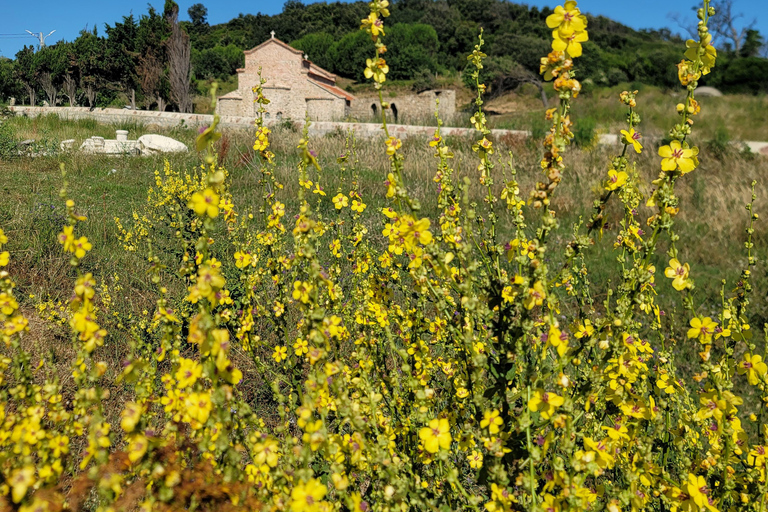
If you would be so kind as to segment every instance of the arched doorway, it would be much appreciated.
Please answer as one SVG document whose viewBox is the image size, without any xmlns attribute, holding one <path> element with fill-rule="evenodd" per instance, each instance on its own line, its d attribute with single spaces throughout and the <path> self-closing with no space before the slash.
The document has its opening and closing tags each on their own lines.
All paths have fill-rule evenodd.
<svg viewBox="0 0 768 512">
<path fill-rule="evenodd" d="M 390 106 L 393 116 L 395 124 L 396 123 L 398 122 L 398 110 L 395 104 L 393 102 Z"/>
<path fill-rule="evenodd" d="M 376 103 L 372 103 L 371 105 L 372 114 L 375 118 L 378 114 L 378 107 Z"/>
</svg>

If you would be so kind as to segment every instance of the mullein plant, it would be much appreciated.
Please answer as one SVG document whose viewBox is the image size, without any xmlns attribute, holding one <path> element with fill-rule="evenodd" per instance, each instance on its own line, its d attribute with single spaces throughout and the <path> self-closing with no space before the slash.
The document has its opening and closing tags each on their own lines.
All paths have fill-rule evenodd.
<svg viewBox="0 0 768 512">
<path fill-rule="evenodd" d="M 553 200 L 562 181 L 568 179 L 568 151 L 573 135 L 572 105 L 581 90 L 576 63 L 588 38 L 587 19 L 572 0 L 557 8 L 545 21 L 552 34 L 552 50 L 541 62 L 541 75 L 553 84 L 559 102 L 544 115 L 551 124 L 543 143 L 539 181 L 528 195 L 519 189 L 514 161 L 499 154 L 483 108 L 483 34 L 469 57 L 477 91 L 474 116 L 476 164 L 460 178 L 439 120 L 428 146 L 434 150 L 438 216 L 427 219 L 409 190 L 408 169 L 401 141 L 388 131 L 383 89 L 386 83 L 386 0 L 374 0 L 362 26 L 375 44 L 364 72 L 380 93 L 384 152 L 389 162 L 380 192 L 390 203 L 378 212 L 369 207 L 361 192 L 356 139 L 349 133 L 336 162 L 339 188 L 328 190 L 306 123 L 297 147 L 298 210 L 289 212 L 275 170 L 262 78 L 253 90 L 256 106 L 253 171 L 262 194 L 252 212 L 238 210 L 215 151 L 218 117 L 197 139 L 204 163 L 190 174 L 167 167 L 157 174 L 146 206 L 129 221 L 115 219 L 126 250 L 146 252 L 147 270 L 159 297 L 154 313 L 117 322 L 132 341 L 129 359 L 112 371 L 99 359 L 100 347 L 111 336 L 99 323 L 118 299 L 80 268 L 92 245 L 75 231 L 83 218 L 63 191 L 69 219 L 59 238 L 77 276 L 70 307 L 49 313 L 71 329 L 76 355 L 69 388 L 45 361 L 32 361 L 28 328 L 8 271 L 7 237 L 0 231 L 0 323 L 4 342 L 0 359 L 0 508 L 33 512 L 68 510 L 267 510 L 296 512 L 444 510 L 533 511 L 597 510 L 762 511 L 766 510 L 766 429 L 763 424 L 767 376 L 764 336 L 748 325 L 756 197 L 748 203 L 747 263 L 732 293 L 723 284 L 720 313 L 706 317 L 694 301 L 694 275 L 674 226 L 681 205 L 674 186 L 698 168 L 698 151 L 689 138 L 700 106 L 694 97 L 699 79 L 716 64 L 707 24 L 715 12 L 706 0 L 699 12 L 699 41 L 688 41 L 678 71 L 687 98 L 676 108 L 680 119 L 659 151 L 660 172 L 648 195 L 633 157 L 648 150 L 641 135 L 640 93 L 626 90 L 618 99 L 628 109 L 620 153 L 607 160 L 605 179 L 589 220 L 575 226 L 566 244 L 551 235 L 560 226 Z M 602 303 L 596 302 L 585 257 L 594 242 L 614 245 L 618 274 Z M 686 308 L 685 326 L 666 316 L 655 290 L 656 280 L 668 279 Z M 676 346 L 694 343 L 701 365 L 693 383 L 680 381 Z M 611 201 L 620 203 L 615 240 L 604 240 Z M 109 390 L 121 389 L 119 419 L 108 420 Z M 247 394 L 254 379 L 267 408 Z M 667 248 L 665 269 L 655 267 L 662 242 Z M 469 192 L 475 180 L 483 194 L 476 198 Z M 748 395 L 759 399 L 748 408 Z"/>
</svg>

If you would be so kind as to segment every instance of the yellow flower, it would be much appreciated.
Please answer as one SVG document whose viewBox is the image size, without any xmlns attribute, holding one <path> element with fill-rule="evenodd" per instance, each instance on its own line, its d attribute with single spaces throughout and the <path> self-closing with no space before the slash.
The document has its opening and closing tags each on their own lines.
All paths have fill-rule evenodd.
<svg viewBox="0 0 768 512">
<path fill-rule="evenodd" d="M 211 399 L 210 394 L 206 392 L 202 392 L 200 393 L 192 393 L 185 399 L 186 412 L 189 416 L 191 418 L 201 424 L 205 423 L 208 419 L 213 406 Z"/>
<path fill-rule="evenodd" d="M 25 496 L 29 487 L 35 482 L 35 469 L 33 465 L 28 465 L 15 471 L 11 476 L 8 483 L 12 490 L 12 498 L 14 503 L 19 503 Z"/>
<path fill-rule="evenodd" d="M 703 476 L 697 476 L 689 473 L 687 484 L 687 493 L 691 501 L 693 501 L 698 509 L 706 508 L 712 511 L 718 511 L 715 507 L 710 504 L 709 491 L 706 485 L 706 481 Z"/>
<path fill-rule="evenodd" d="M 250 254 L 238 251 L 234 255 L 236 267 L 241 269 L 249 266 L 252 262 L 252 257 Z"/>
<path fill-rule="evenodd" d="M 272 356 L 275 361 L 279 363 L 287 358 L 287 347 L 283 346 L 276 346 Z"/>
<path fill-rule="evenodd" d="M 180 365 L 175 375 L 177 382 L 177 384 L 180 389 L 184 389 L 193 385 L 202 374 L 202 366 L 193 360 L 184 358 L 180 358 Z"/>
<path fill-rule="evenodd" d="M 8 251 L 4 251 L 0 252 L 0 267 L 2 267 L 7 266 L 10 260 L 10 255 Z"/>
<path fill-rule="evenodd" d="M 423 443 L 426 450 L 430 453 L 437 453 L 441 448 L 447 450 L 450 446 L 452 439 L 450 432 L 450 425 L 448 420 L 444 418 L 434 419 L 429 422 L 427 427 L 423 427 L 419 432 L 419 437 Z"/>
<path fill-rule="evenodd" d="M 571 0 L 566 2 L 564 7 L 560 6 L 555 7 L 554 12 L 546 18 L 546 23 L 549 28 L 558 29 L 566 33 L 570 33 L 582 31 L 586 28 L 587 22 L 585 16 L 581 14 L 580 10 L 576 6 L 578 2 Z"/>
<path fill-rule="evenodd" d="M 73 231 L 74 227 L 70 225 L 63 227 L 63 231 L 58 236 L 59 243 L 63 244 L 63 248 L 65 252 L 74 252 L 74 245 L 75 239 Z"/>
<path fill-rule="evenodd" d="M 293 488 L 291 492 L 291 499 L 290 508 L 291 512 L 314 512 L 322 509 L 322 501 L 327 492 L 327 487 L 316 479 L 311 479 L 306 482 L 301 483 Z"/>
<path fill-rule="evenodd" d="M 709 73 L 711 69 L 715 64 L 717 56 L 717 52 L 715 47 L 711 45 L 712 38 L 712 34 L 706 34 L 700 43 L 693 40 L 688 40 L 686 43 L 687 50 L 685 53 L 685 57 L 692 61 L 696 61 L 699 57 L 703 65 L 702 72 L 705 75 Z M 704 50 L 700 55 L 699 51 L 700 47 Z"/>
<path fill-rule="evenodd" d="M 564 32 L 560 30 L 555 30 L 553 33 L 553 39 L 552 46 L 553 50 L 560 52 L 565 52 L 572 58 L 576 58 L 581 56 L 583 51 L 581 43 L 588 41 L 588 35 L 586 31 L 574 32 Z"/>
<path fill-rule="evenodd" d="M 675 382 L 668 377 L 670 376 L 666 374 L 662 374 L 657 380 L 656 384 L 658 388 L 662 389 L 665 393 L 670 394 L 674 394 L 675 390 Z"/>
<path fill-rule="evenodd" d="M 503 423 L 498 410 L 494 409 L 495 410 L 486 410 L 484 413 L 484 417 L 480 424 L 480 428 L 487 428 L 491 434 L 495 434 L 499 432 L 500 428 Z"/>
<path fill-rule="evenodd" d="M 308 342 L 302 338 L 298 338 L 293 345 L 294 350 L 296 355 L 299 356 L 306 355 L 308 352 Z"/>
<path fill-rule="evenodd" d="M 207 216 L 211 218 L 217 217 L 219 213 L 219 195 L 214 192 L 212 188 L 207 188 L 202 192 L 195 192 L 192 196 L 188 204 L 189 208 L 194 210 L 198 216 Z"/>
<path fill-rule="evenodd" d="M 373 77 L 374 81 L 382 84 L 386 79 L 386 75 L 389 70 L 388 66 L 383 58 L 378 58 L 373 60 L 368 58 L 366 61 L 366 67 L 364 71 L 364 76 L 369 79 Z"/>
<path fill-rule="evenodd" d="M 581 323 L 576 324 L 575 329 L 574 336 L 579 339 L 586 337 L 591 337 L 594 332 L 594 327 L 589 319 L 586 319 Z"/>
<path fill-rule="evenodd" d="M 768 365 L 762 361 L 762 357 L 756 353 L 754 355 L 747 353 L 742 361 L 739 362 L 738 367 L 738 372 L 741 374 L 746 374 L 749 382 L 752 385 L 756 385 L 759 383 L 760 379 L 765 377 L 768 370 Z"/>
<path fill-rule="evenodd" d="M 632 145 L 636 153 L 640 154 L 643 148 L 642 144 L 638 141 L 642 138 L 641 137 L 640 133 L 636 132 L 633 127 L 629 131 L 621 130 L 621 134 L 623 135 L 624 139 L 624 143 L 628 145 Z"/>
<path fill-rule="evenodd" d="M 295 281 L 294 284 L 294 289 L 292 293 L 292 297 L 296 300 L 298 300 L 305 304 L 309 304 L 310 297 L 309 295 L 313 289 L 313 287 L 310 283 L 301 281 Z"/>
<path fill-rule="evenodd" d="M 467 459 L 471 468 L 478 469 L 482 467 L 483 463 L 483 457 L 482 453 L 476 450 L 472 450 L 471 454 L 467 455 Z"/>
<path fill-rule="evenodd" d="M 563 405 L 564 399 L 556 394 L 547 392 L 543 390 L 539 389 L 535 391 L 528 404 L 529 409 L 532 413 L 538 411 L 543 419 L 549 419 L 554 413 L 557 407 Z"/>
<path fill-rule="evenodd" d="M 362 202 L 363 201 L 353 200 L 352 203 L 351 209 L 356 212 L 361 213 L 364 211 L 367 206 L 367 205 Z"/>
<path fill-rule="evenodd" d="M 691 339 L 698 338 L 703 343 L 709 343 L 717 325 L 710 317 L 700 318 L 696 317 L 690 320 L 690 328 L 687 333 L 687 337 Z"/>
<path fill-rule="evenodd" d="M 336 209 L 340 210 L 348 205 L 348 197 L 341 193 L 339 193 L 331 200 L 334 204 Z"/>
<path fill-rule="evenodd" d="M 605 188 L 610 191 L 615 190 L 623 186 L 627 182 L 628 176 L 626 172 L 622 171 L 618 172 L 612 168 L 608 173 L 609 178 Z"/>
<path fill-rule="evenodd" d="M 393 156 L 396 152 L 402 145 L 401 140 L 395 137 L 390 137 L 385 141 L 386 147 L 386 152 L 388 156 Z"/>
<path fill-rule="evenodd" d="M 125 432 L 129 433 L 134 431 L 140 419 L 143 412 L 143 407 L 139 404 L 135 402 L 128 402 L 125 406 L 121 414 L 121 426 Z"/>
<path fill-rule="evenodd" d="M 129 437 L 128 448 L 127 448 L 129 460 L 134 463 L 141 459 L 147 451 L 149 442 L 143 434 L 137 434 Z"/>
<path fill-rule="evenodd" d="M 698 147 L 691 148 L 683 147 L 678 140 L 673 140 L 669 145 L 660 147 L 658 153 L 663 158 L 661 166 L 663 171 L 672 171 L 679 169 L 684 174 L 693 171 L 698 165 Z"/>
<path fill-rule="evenodd" d="M 92 245 L 86 237 L 81 237 L 74 242 L 74 251 L 76 259 L 80 259 L 84 257 L 87 251 L 89 251 L 92 249 Z"/>
<path fill-rule="evenodd" d="M 681 291 L 691 286 L 691 283 L 689 279 L 689 275 L 690 267 L 687 263 L 683 265 L 675 258 L 674 258 L 669 261 L 669 265 L 665 270 L 665 276 L 668 278 L 673 279 L 672 285 L 676 290 Z"/>
<path fill-rule="evenodd" d="M 542 284 L 539 280 L 532 286 L 534 287 L 529 288 L 526 298 L 524 300 L 524 306 L 529 310 L 536 306 L 541 305 L 543 301 L 546 296 L 546 293 Z"/>
</svg>

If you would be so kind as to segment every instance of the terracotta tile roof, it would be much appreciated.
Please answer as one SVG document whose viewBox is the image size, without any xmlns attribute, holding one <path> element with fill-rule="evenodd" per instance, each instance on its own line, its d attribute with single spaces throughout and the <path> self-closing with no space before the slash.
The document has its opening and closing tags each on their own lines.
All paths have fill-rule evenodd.
<svg viewBox="0 0 768 512">
<path fill-rule="evenodd" d="M 353 95 L 336 86 L 333 86 L 308 78 L 310 82 L 324 89 L 337 96 L 345 99 L 351 101 L 355 99 Z"/>
</svg>

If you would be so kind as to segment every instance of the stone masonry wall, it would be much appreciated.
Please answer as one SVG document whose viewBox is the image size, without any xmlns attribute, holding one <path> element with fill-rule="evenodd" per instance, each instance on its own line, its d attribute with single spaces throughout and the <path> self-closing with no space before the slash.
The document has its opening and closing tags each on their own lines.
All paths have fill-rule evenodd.
<svg viewBox="0 0 768 512">
<path fill-rule="evenodd" d="M 92 119 L 104 124 L 114 124 L 128 122 L 133 122 L 164 127 L 186 126 L 191 127 L 207 127 L 214 121 L 212 115 L 117 109 L 96 109 L 92 111 L 87 107 L 42 107 L 14 106 L 8 108 L 17 115 L 36 117 L 40 115 L 57 115 L 61 118 L 73 120 L 84 119 Z M 309 131 L 310 136 L 322 136 L 333 133 L 353 130 L 357 138 L 368 138 L 383 137 L 381 123 L 318 122 L 313 122 Z M 392 135 L 402 138 L 410 136 L 422 136 L 431 137 L 436 127 L 392 124 L 387 126 Z M 221 116 L 220 125 L 223 129 L 235 129 L 254 130 L 254 117 L 228 116 Z M 477 136 L 477 131 L 471 128 L 453 127 L 441 127 L 442 136 Z M 531 135 L 528 131 L 493 129 L 490 133 L 496 137 L 525 139 Z M 768 142 L 745 141 L 736 143 L 749 147 L 755 153 L 768 156 Z M 620 137 L 615 134 L 601 134 L 598 143 L 605 145 L 619 145 Z M 278 124 L 275 119 L 266 122 L 267 125 Z"/>
<path fill-rule="evenodd" d="M 396 108 L 398 122 L 422 123 L 429 119 L 433 119 L 436 106 L 436 99 L 440 99 L 439 110 L 441 118 L 444 122 L 451 122 L 456 114 L 456 101 L 455 90 L 431 90 L 416 94 L 399 94 L 393 97 L 385 97 L 385 101 L 389 103 L 390 107 L 387 111 L 388 120 L 395 121 L 394 113 Z M 378 119 L 381 114 L 381 106 L 377 95 L 370 95 L 366 96 L 358 96 L 352 105 L 351 116 L 357 120 L 362 121 Z"/>
</svg>

